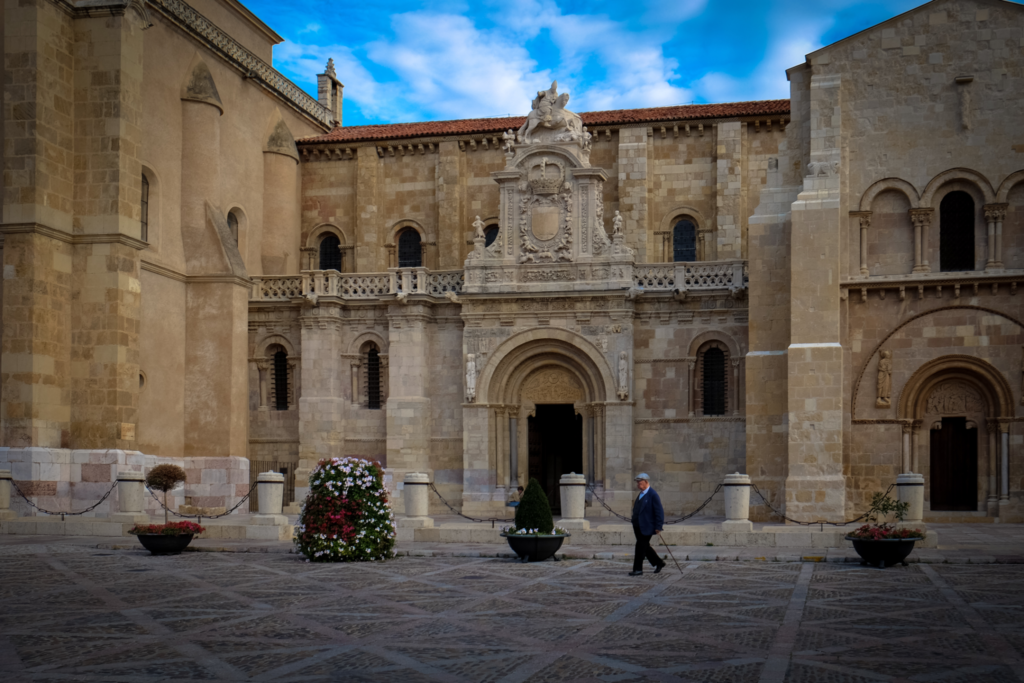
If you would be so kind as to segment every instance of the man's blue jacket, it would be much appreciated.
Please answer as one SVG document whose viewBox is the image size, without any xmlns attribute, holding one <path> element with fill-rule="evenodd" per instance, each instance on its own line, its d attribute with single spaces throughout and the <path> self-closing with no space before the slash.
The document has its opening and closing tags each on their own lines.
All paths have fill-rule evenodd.
<svg viewBox="0 0 1024 683">
<path fill-rule="evenodd" d="M 651 536 L 658 530 L 663 529 L 664 521 L 664 510 L 659 496 L 653 487 L 648 487 L 646 493 L 634 503 L 632 518 L 632 522 L 639 527 L 641 534 Z"/>
</svg>

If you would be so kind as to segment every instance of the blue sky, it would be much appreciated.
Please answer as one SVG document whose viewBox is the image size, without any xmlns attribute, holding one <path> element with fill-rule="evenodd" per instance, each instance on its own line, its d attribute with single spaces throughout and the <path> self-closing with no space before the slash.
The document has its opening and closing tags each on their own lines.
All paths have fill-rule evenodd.
<svg viewBox="0 0 1024 683">
<path fill-rule="evenodd" d="M 533 0 L 404 2 L 400 0 L 325 3 L 311 0 L 244 0 L 246 5 L 286 39 L 275 48 L 275 67 L 316 97 L 316 74 L 322 71 L 328 57 L 334 58 L 339 79 L 345 86 L 344 125 L 524 115 L 534 94 L 557 78 L 560 90 L 572 93 L 571 110 L 583 111 L 780 98 L 789 97 L 785 69 L 802 62 L 805 54 L 922 4 L 922 0 L 635 0 L 629 1 Z"/>
</svg>

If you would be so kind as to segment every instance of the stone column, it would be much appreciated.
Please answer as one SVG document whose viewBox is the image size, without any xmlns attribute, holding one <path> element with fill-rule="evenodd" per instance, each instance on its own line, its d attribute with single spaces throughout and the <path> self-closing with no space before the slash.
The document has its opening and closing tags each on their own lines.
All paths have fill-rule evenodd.
<svg viewBox="0 0 1024 683">
<path fill-rule="evenodd" d="M 322 459 L 343 455 L 345 431 L 346 400 L 344 394 L 348 380 L 339 366 L 342 362 L 341 331 L 342 320 L 340 303 L 325 303 L 322 299 L 317 307 L 302 307 L 299 314 L 301 349 L 301 374 L 304 379 L 304 385 L 298 399 L 299 425 L 299 462 L 296 471 L 295 501 L 302 501 L 309 492 L 308 478 L 316 464 Z"/>
<path fill-rule="evenodd" d="M 509 456 L 508 487 L 509 492 L 515 491 L 518 485 L 518 417 L 520 410 L 519 406 L 509 406 L 510 413 L 509 428 L 510 441 Z"/>
<path fill-rule="evenodd" d="M 431 308 L 425 304 L 414 303 L 404 304 L 397 303 L 388 306 L 389 332 L 389 358 L 394 361 L 394 372 L 389 372 L 389 387 L 386 405 L 387 441 L 387 463 L 396 478 L 410 472 L 433 474 L 430 458 L 431 416 L 431 401 L 428 397 L 429 377 L 433 360 L 430 354 L 430 337 L 433 329 Z M 407 277 L 410 271 L 405 270 L 402 275 Z"/>
<path fill-rule="evenodd" d="M 299 262 L 301 216 L 299 156 L 293 137 L 279 111 L 275 110 L 266 133 L 263 152 L 263 224 L 269 229 L 262 231 L 262 244 L 261 261 L 264 274 L 295 274 L 303 267 Z"/>
<path fill-rule="evenodd" d="M 509 437 L 509 421 L 507 416 L 509 407 L 503 405 L 494 407 L 495 419 L 495 451 L 492 460 L 495 476 L 495 486 L 500 487 L 508 478 L 508 474 L 504 470 L 510 458 Z"/>
<path fill-rule="evenodd" d="M 648 161 L 651 155 L 647 125 L 633 127 L 622 126 L 618 132 L 619 139 L 618 154 L 618 171 L 619 209 L 624 221 L 624 234 L 627 245 L 636 248 L 636 262 L 648 262 L 648 234 L 650 226 L 649 208 L 648 203 L 650 198 Z"/>
<path fill-rule="evenodd" d="M 400 526 L 410 528 L 430 528 L 434 526 L 433 519 L 428 516 L 429 504 L 429 485 L 430 479 L 428 475 L 423 473 L 405 473 L 404 478 L 404 490 L 405 516 L 398 519 Z"/>
<path fill-rule="evenodd" d="M 10 509 L 11 499 L 11 487 L 12 475 L 10 469 L 0 469 L 0 521 L 14 518 L 18 515 L 14 511 Z"/>
<path fill-rule="evenodd" d="M 264 411 L 269 410 L 268 399 L 268 373 L 271 367 L 271 361 L 266 358 L 258 358 L 256 362 L 258 372 L 259 392 L 259 410 Z"/>
<path fill-rule="evenodd" d="M 871 212 L 851 212 L 851 216 L 858 217 L 860 231 L 859 236 L 860 266 L 860 275 L 869 277 L 870 273 L 868 266 L 868 230 L 871 224 Z"/>
<path fill-rule="evenodd" d="M 583 474 L 570 473 L 562 475 L 559 481 L 562 516 L 555 524 L 567 530 L 576 529 L 590 529 L 590 523 L 585 518 L 585 506 L 586 480 Z"/>
<path fill-rule="evenodd" d="M 915 261 L 912 273 L 919 273 L 930 272 L 930 268 L 927 257 L 927 247 L 928 231 L 930 226 L 932 215 L 934 210 L 930 208 L 925 208 L 921 209 L 911 209 L 910 212 L 915 231 Z"/>
<path fill-rule="evenodd" d="M 901 423 L 902 439 L 902 456 L 901 460 L 902 470 L 904 473 L 912 471 L 911 462 L 911 443 L 912 425 L 908 422 Z"/>
<path fill-rule="evenodd" d="M 145 523 L 138 517 L 145 517 L 148 521 L 148 516 L 144 514 L 144 503 L 145 491 L 144 487 L 145 477 L 142 472 L 118 472 L 117 477 L 118 510 L 121 515 L 132 517 L 125 521 Z"/>
<path fill-rule="evenodd" d="M 791 308 L 787 390 L 788 434 L 786 490 L 786 514 L 798 520 L 819 519 L 841 519 L 845 511 L 845 479 L 843 471 L 844 416 L 843 355 L 840 332 L 841 307 L 838 280 L 842 267 L 844 233 L 840 219 L 842 159 L 838 145 L 841 138 L 841 78 L 837 75 L 812 75 L 810 83 L 810 156 L 812 173 L 804 178 L 802 191 L 792 205 L 791 251 L 791 289 L 799 299 Z"/>
<path fill-rule="evenodd" d="M 688 416 L 692 418 L 695 416 L 696 389 L 694 385 L 695 379 L 695 374 L 696 358 L 686 358 L 688 370 L 687 391 L 688 405 Z"/>
<path fill-rule="evenodd" d="M 986 424 L 988 436 L 988 476 L 987 515 L 994 517 L 999 516 L 999 491 L 998 487 L 1000 464 L 1000 442 L 998 421 L 994 419 L 987 419 Z"/>
<path fill-rule="evenodd" d="M 990 204 L 983 207 L 988 230 L 988 260 L 986 264 L 986 270 L 997 270 L 1003 268 L 1002 257 L 1002 226 L 1008 206 L 1008 204 Z"/>
<path fill-rule="evenodd" d="M 735 358 L 730 360 L 733 376 L 733 380 L 730 386 L 731 388 L 729 399 L 732 406 L 732 416 L 739 416 L 740 412 L 739 407 L 739 373 L 740 359 Z"/>
<path fill-rule="evenodd" d="M 722 530 L 733 532 L 752 532 L 752 524 L 749 520 L 750 486 L 751 482 L 749 475 L 736 472 L 725 476 L 723 484 L 723 489 L 725 496 L 725 503 L 726 521 L 722 523 Z"/>
<path fill-rule="evenodd" d="M 1000 472 L 1000 497 L 999 501 L 1000 513 L 1000 517 L 1004 516 L 1004 513 L 1009 505 L 1009 433 L 1010 423 L 1003 419 L 999 419 L 1000 433 L 1001 452 Z"/>
<path fill-rule="evenodd" d="M 912 424 L 911 441 L 911 461 L 909 471 L 920 471 L 919 443 L 920 431 L 922 424 L 922 420 L 914 420 Z"/>
<path fill-rule="evenodd" d="M 903 522 L 910 524 L 919 524 L 923 518 L 924 494 L 924 475 L 909 472 L 897 475 L 897 495 L 899 502 L 908 503 L 909 507 Z"/>
<path fill-rule="evenodd" d="M 354 408 L 361 405 L 362 394 L 360 390 L 360 384 L 361 362 L 358 360 L 352 360 L 350 364 L 351 384 L 351 404 Z"/>
</svg>

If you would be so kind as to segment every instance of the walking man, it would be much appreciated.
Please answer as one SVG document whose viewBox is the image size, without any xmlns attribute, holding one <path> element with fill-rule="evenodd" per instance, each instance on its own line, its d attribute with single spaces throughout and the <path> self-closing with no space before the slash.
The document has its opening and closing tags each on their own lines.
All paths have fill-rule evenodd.
<svg viewBox="0 0 1024 683">
<path fill-rule="evenodd" d="M 661 532 L 664 522 L 664 511 L 658 494 L 650 485 L 649 476 L 645 473 L 640 473 L 635 479 L 640 494 L 634 504 L 632 514 L 632 524 L 636 542 L 633 569 L 629 576 L 642 576 L 643 561 L 645 557 L 655 568 L 653 573 L 658 574 L 666 564 L 650 546 L 650 540 L 653 535 Z"/>
</svg>

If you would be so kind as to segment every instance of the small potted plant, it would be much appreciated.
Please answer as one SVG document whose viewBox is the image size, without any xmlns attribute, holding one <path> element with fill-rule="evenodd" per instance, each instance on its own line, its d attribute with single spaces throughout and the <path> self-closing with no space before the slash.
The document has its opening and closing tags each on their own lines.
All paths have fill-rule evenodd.
<svg viewBox="0 0 1024 683">
<path fill-rule="evenodd" d="M 531 479 L 525 490 L 516 511 L 514 525 L 502 528 L 501 535 L 506 538 L 511 548 L 522 561 L 541 561 L 553 556 L 560 548 L 565 538 L 571 536 L 565 530 L 554 526 L 550 505 L 546 495 L 536 479 Z"/>
<path fill-rule="evenodd" d="M 143 546 L 155 555 L 178 554 L 188 546 L 195 534 L 205 531 L 203 527 L 195 523 L 186 521 L 172 523 L 168 522 L 167 493 L 178 485 L 186 480 L 186 473 L 181 467 L 170 464 L 162 464 L 151 469 L 145 479 L 146 486 L 152 490 L 163 492 L 165 522 L 161 525 L 136 525 L 128 532 L 137 536 Z"/>
<path fill-rule="evenodd" d="M 152 525 L 143 525 L 137 524 L 128 532 L 137 536 L 141 544 L 154 555 L 169 555 L 181 553 L 190 543 L 194 535 L 203 533 L 206 529 L 197 523 L 187 521 Z"/>
<path fill-rule="evenodd" d="M 900 563 L 906 566 L 905 560 L 913 550 L 916 541 L 923 540 L 926 533 L 919 529 L 908 529 L 900 526 L 909 508 L 909 503 L 896 501 L 883 493 L 877 493 L 873 496 L 867 516 L 869 522 L 844 537 L 853 542 L 854 548 L 861 558 L 863 564 L 876 565 L 880 568 Z M 896 523 L 890 523 L 886 521 L 891 514 Z"/>
</svg>

